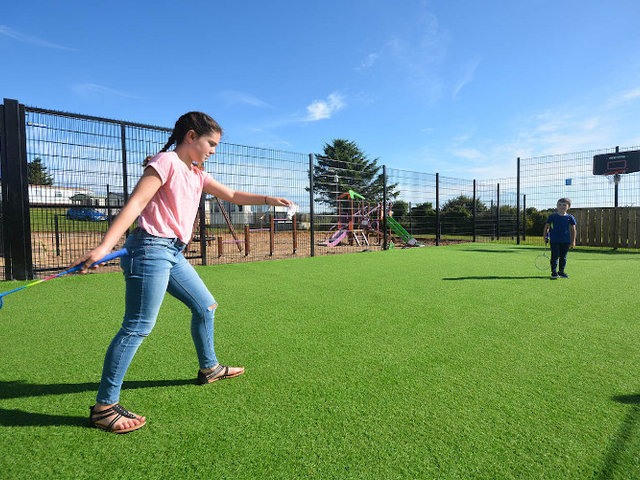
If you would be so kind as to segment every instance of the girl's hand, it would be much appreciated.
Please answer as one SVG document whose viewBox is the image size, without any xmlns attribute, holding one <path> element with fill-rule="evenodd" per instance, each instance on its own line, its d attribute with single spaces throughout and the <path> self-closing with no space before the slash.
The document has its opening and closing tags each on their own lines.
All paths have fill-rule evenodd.
<svg viewBox="0 0 640 480">
<path fill-rule="evenodd" d="M 101 246 L 99 246 L 94 249 L 78 259 L 70 266 L 73 267 L 82 263 L 83 267 L 79 272 L 84 274 L 88 271 L 90 266 L 94 263 L 101 259 L 108 254 L 111 253 L 111 249 L 106 248 Z M 98 268 L 99 264 L 91 269 Z"/>
<path fill-rule="evenodd" d="M 268 205 L 275 206 L 280 206 L 289 207 L 294 205 L 294 202 L 291 201 L 285 198 L 279 197 L 275 197 L 267 196 L 266 199 Z"/>
</svg>

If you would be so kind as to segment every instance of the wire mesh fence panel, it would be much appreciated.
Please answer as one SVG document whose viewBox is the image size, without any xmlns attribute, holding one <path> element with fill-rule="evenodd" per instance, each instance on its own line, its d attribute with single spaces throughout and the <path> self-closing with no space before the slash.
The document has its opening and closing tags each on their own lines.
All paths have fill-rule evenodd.
<svg viewBox="0 0 640 480">
<path fill-rule="evenodd" d="M 313 193 L 315 238 L 316 242 L 315 255 L 323 255 L 383 249 L 383 239 L 382 223 L 383 215 L 383 182 L 382 167 L 324 157 L 317 156 L 314 163 L 313 176 L 314 189 Z"/>
<path fill-rule="evenodd" d="M 472 240 L 474 223 L 473 212 L 473 181 L 459 178 L 440 176 L 439 181 L 440 228 L 440 234 L 443 239 L 457 239 Z"/>
<path fill-rule="evenodd" d="M 205 233 L 203 238 L 207 254 L 207 263 L 224 263 L 285 258 L 310 255 L 310 239 L 309 158 L 306 154 L 231 144 L 221 143 L 216 153 L 205 165 L 206 170 L 218 181 L 235 190 L 245 191 L 263 196 L 283 197 L 295 202 L 299 211 L 289 219 L 286 207 L 263 205 L 236 205 L 208 195 L 205 201 L 204 214 Z M 189 247 L 195 251 L 203 245 L 199 229 Z"/>
<path fill-rule="evenodd" d="M 122 177 L 122 142 L 119 125 L 36 110 L 26 110 L 26 135 L 28 170 L 31 178 L 28 191 L 29 195 L 33 262 L 35 272 L 43 272 L 65 268 L 83 253 L 97 246 L 106 231 L 109 221 L 107 204 L 110 184 Z"/>
<path fill-rule="evenodd" d="M 518 233 L 517 192 L 517 178 L 512 178 L 477 180 L 476 226 L 477 240 L 484 241 L 495 241 L 508 242 L 517 241 Z"/>
<path fill-rule="evenodd" d="M 500 241 L 513 242 L 517 242 L 518 232 L 517 193 L 517 178 L 512 177 L 500 179 L 494 182 L 499 186 L 499 206 L 496 231 L 497 230 Z"/>
<path fill-rule="evenodd" d="M 497 224 L 498 184 L 492 180 L 479 180 L 476 186 L 476 239 L 482 241 L 495 241 L 498 235 Z"/>
<path fill-rule="evenodd" d="M 436 175 L 390 168 L 387 170 L 388 184 L 393 186 L 393 193 L 390 197 L 392 218 L 398 222 L 411 237 L 415 238 L 419 244 L 435 244 L 436 234 Z M 402 237 L 402 231 L 398 231 L 390 224 L 389 233 L 394 244 L 401 246 L 406 244 Z"/>
</svg>

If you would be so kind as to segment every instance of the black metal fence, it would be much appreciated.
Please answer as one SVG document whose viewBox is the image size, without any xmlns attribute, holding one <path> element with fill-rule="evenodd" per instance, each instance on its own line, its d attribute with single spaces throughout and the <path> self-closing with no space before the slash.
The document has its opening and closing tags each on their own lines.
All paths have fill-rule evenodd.
<svg viewBox="0 0 640 480">
<path fill-rule="evenodd" d="M 590 175 L 592 155 L 611 150 L 519 160 L 515 177 L 491 180 L 473 180 L 388 168 L 368 170 L 360 165 L 314 155 L 223 143 L 205 166 L 213 177 L 232 188 L 262 194 L 288 197 L 299 206 L 299 212 L 289 220 L 284 209 L 262 206 L 238 206 L 204 195 L 186 256 L 197 265 L 320 255 L 462 241 L 540 242 L 541 222 L 560 196 L 571 196 L 574 206 L 614 206 L 614 189 L 621 206 L 640 206 L 640 187 L 637 176 L 628 175 L 616 186 L 604 177 Z M 18 101 L 5 99 L 0 108 L 0 130 L 2 194 L 1 248 L 5 279 L 30 279 L 68 266 L 73 260 L 99 243 L 110 223 L 127 200 L 143 170 L 142 161 L 161 149 L 172 129 L 168 128 L 23 106 Z M 29 171 L 41 177 L 29 183 Z M 628 220 L 625 232 L 633 231 Z"/>
</svg>

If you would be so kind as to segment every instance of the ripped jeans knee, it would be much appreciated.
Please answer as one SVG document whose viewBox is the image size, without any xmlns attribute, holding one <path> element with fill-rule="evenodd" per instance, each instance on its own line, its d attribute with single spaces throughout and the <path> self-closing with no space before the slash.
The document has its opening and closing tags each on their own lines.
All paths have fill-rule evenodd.
<svg viewBox="0 0 640 480">
<path fill-rule="evenodd" d="M 206 308 L 192 309 L 191 332 L 200 368 L 211 368 L 218 363 L 214 349 L 214 319 L 218 304 L 214 301 L 207 304 Z"/>
</svg>

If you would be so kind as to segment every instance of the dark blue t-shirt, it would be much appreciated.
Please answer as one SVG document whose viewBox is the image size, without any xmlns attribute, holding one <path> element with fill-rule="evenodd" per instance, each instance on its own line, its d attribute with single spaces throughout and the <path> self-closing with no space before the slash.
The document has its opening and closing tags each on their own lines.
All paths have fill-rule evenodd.
<svg viewBox="0 0 640 480">
<path fill-rule="evenodd" d="M 572 215 L 568 214 L 563 216 L 556 213 L 553 213 L 548 217 L 547 222 L 550 226 L 549 237 L 550 235 L 550 242 L 555 243 L 570 243 L 571 241 L 569 230 L 569 225 L 576 225 L 576 220 Z"/>
</svg>

